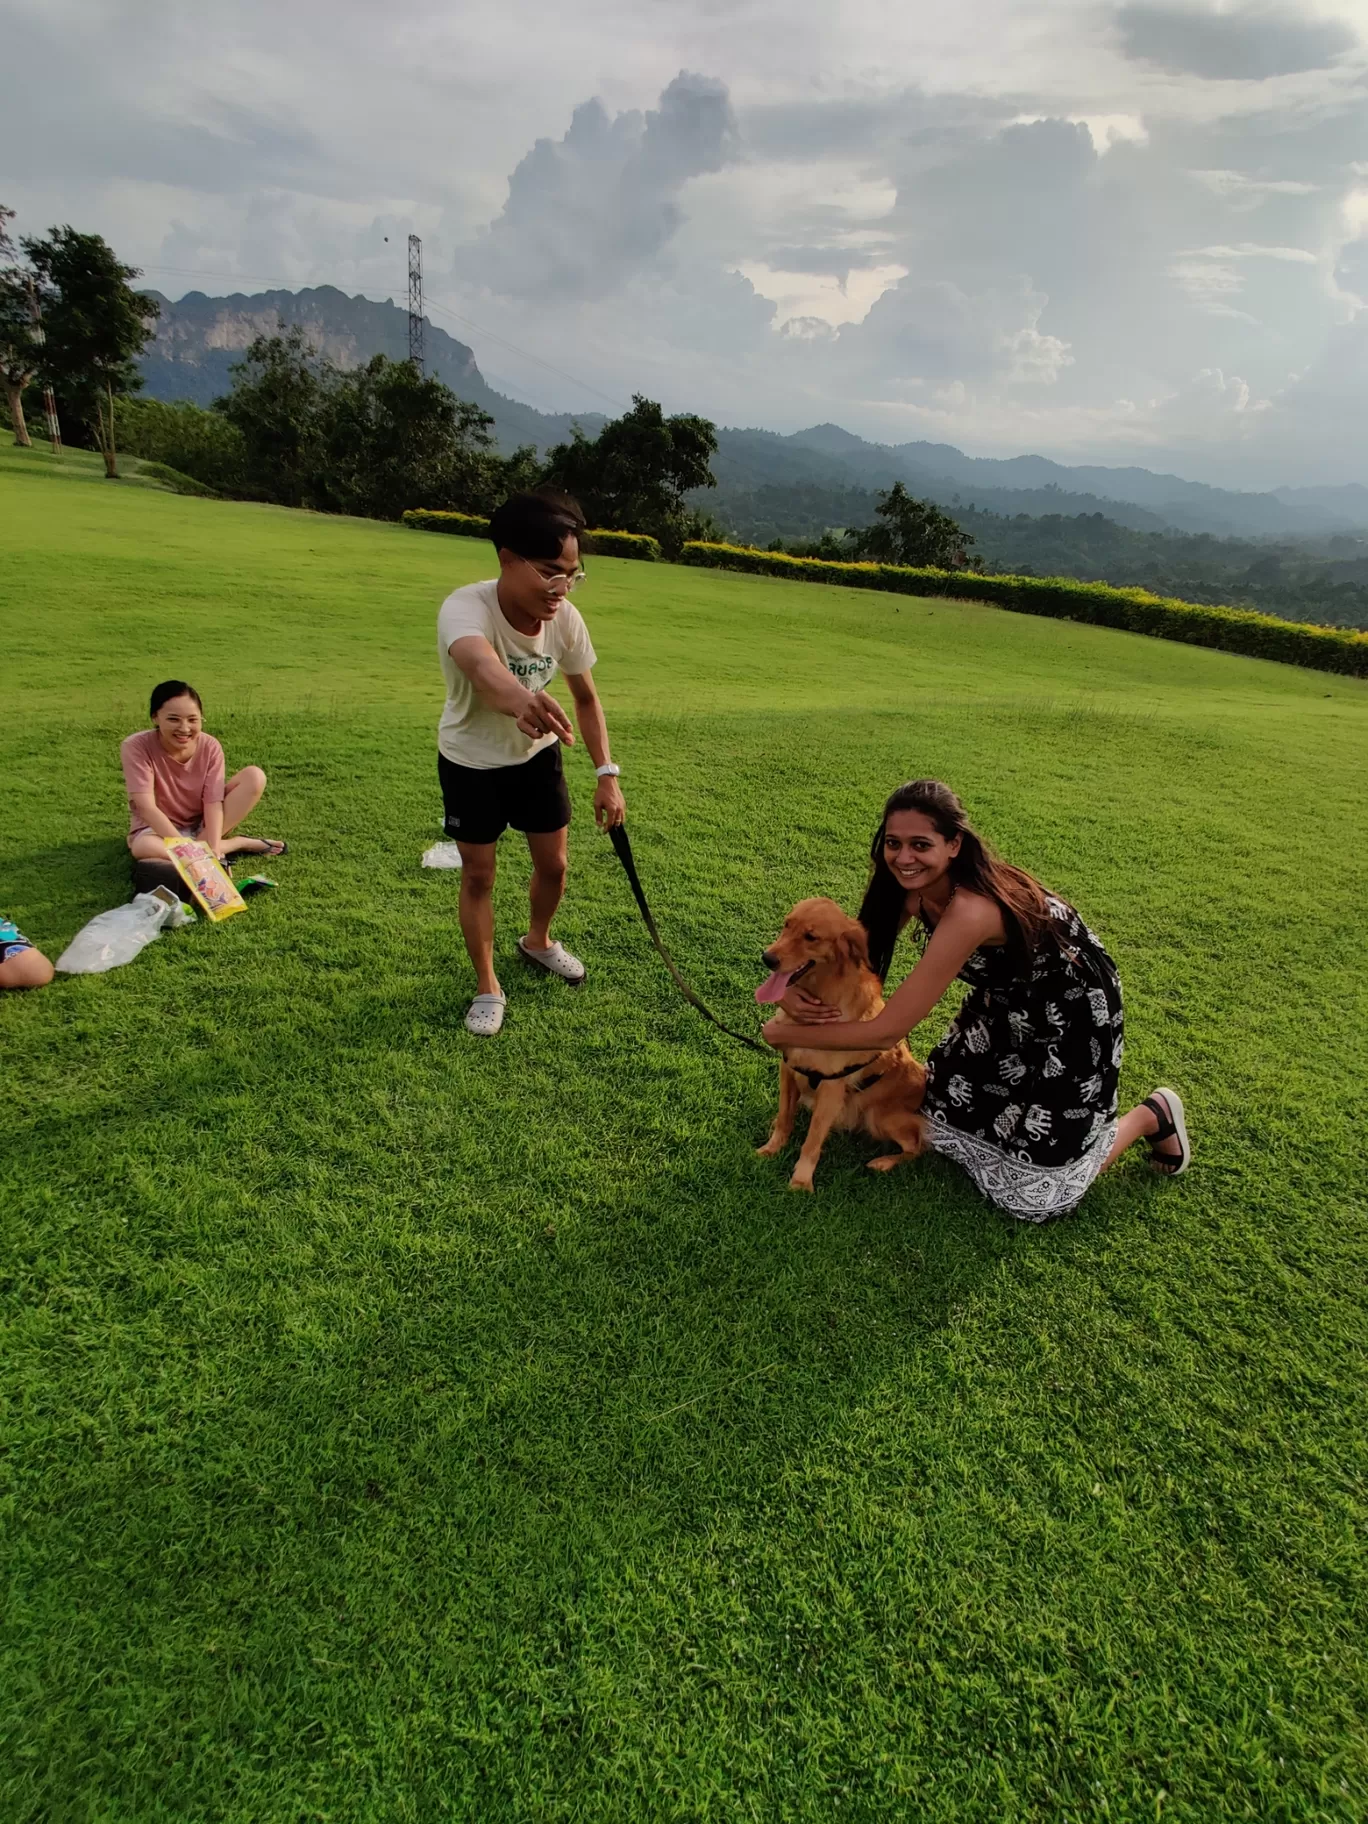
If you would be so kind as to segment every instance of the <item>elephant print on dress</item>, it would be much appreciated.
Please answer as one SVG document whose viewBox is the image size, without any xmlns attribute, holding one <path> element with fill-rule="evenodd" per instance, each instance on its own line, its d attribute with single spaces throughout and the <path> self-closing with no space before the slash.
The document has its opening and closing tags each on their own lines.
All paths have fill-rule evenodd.
<svg viewBox="0 0 1368 1824">
<path fill-rule="evenodd" d="M 1115 1133 L 1119 1069 L 1124 1049 L 1123 1007 L 1117 969 L 1101 943 L 1067 903 L 1050 895 L 1051 930 L 1035 953 L 1005 945 L 974 951 L 959 974 L 971 990 L 941 1044 L 930 1055 L 924 1106 L 932 1146 L 963 1164 L 983 1192 L 1013 1215 L 1038 1222 L 1075 1206 L 1102 1165 Z M 1110 1045 L 1100 1036 L 1102 1028 L 1112 1029 Z"/>
</svg>

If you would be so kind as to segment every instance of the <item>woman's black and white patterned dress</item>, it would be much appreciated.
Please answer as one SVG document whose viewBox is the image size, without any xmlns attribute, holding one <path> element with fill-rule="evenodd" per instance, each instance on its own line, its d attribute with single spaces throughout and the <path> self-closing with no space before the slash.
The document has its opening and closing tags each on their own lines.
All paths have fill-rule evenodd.
<svg viewBox="0 0 1368 1824">
<path fill-rule="evenodd" d="M 1101 1168 L 1115 1138 L 1119 1068 L 1123 1052 L 1122 994 L 1116 967 L 1101 943 L 1070 905 L 1050 894 L 1048 901 L 1058 940 L 1025 957 L 1015 945 L 979 949 L 969 957 L 959 975 L 972 988 L 945 1037 L 930 1055 L 924 1105 L 931 1145 L 966 1168 L 982 1193 L 1014 1217 L 1037 1222 L 1073 1209 Z"/>
</svg>

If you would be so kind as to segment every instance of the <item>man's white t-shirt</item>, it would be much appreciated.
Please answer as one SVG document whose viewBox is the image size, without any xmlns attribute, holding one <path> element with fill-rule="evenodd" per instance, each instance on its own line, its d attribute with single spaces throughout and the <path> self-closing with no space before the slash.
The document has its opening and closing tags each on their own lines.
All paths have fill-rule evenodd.
<svg viewBox="0 0 1368 1824">
<path fill-rule="evenodd" d="M 438 614 L 438 646 L 448 694 L 438 729 L 438 749 L 451 762 L 480 770 L 524 763 L 558 739 L 553 733 L 534 739 L 522 733 L 513 717 L 488 708 L 450 655 L 450 646 L 460 638 L 482 636 L 520 683 L 533 692 L 549 688 L 558 668 L 573 676 L 588 671 L 597 661 L 582 615 L 565 599 L 552 619 L 530 635 L 518 632 L 503 615 L 497 600 L 497 578 L 462 587 L 446 598 Z"/>
</svg>

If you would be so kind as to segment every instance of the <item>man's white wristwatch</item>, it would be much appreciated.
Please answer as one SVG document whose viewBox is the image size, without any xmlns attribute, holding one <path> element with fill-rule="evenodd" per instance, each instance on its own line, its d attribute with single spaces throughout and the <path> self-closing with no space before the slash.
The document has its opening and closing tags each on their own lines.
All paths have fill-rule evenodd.
<svg viewBox="0 0 1368 1824">
<path fill-rule="evenodd" d="M 610 777 L 617 778 L 620 774 L 620 767 L 616 764 L 609 762 L 596 768 L 596 776 L 600 778 Z"/>
</svg>

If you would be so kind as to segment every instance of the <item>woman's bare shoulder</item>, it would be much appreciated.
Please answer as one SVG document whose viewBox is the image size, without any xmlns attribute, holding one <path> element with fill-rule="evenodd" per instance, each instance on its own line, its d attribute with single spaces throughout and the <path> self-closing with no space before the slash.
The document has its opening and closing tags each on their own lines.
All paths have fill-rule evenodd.
<svg viewBox="0 0 1368 1824">
<path fill-rule="evenodd" d="M 942 924 L 953 931 L 975 936 L 979 942 L 1005 942 L 1005 932 L 1001 910 L 994 898 L 963 887 L 957 889 L 941 920 Z"/>
</svg>

